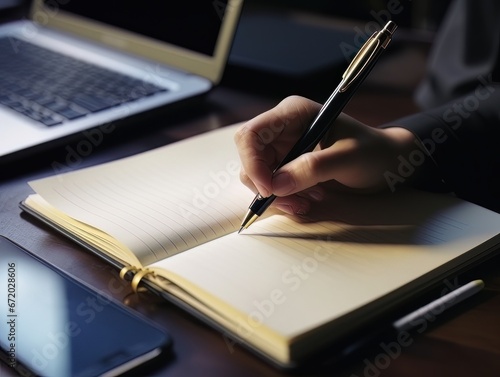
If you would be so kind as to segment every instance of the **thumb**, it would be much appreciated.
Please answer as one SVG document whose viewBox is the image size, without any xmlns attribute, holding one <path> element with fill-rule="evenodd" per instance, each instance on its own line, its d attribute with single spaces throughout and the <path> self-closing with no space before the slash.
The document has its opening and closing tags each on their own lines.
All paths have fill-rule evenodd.
<svg viewBox="0 0 500 377">
<path fill-rule="evenodd" d="M 273 194 L 277 196 L 287 196 L 304 190 L 316 185 L 318 183 L 323 181 L 322 167 L 324 164 L 323 158 L 321 151 L 306 153 L 277 170 L 273 176 L 272 181 Z"/>
</svg>

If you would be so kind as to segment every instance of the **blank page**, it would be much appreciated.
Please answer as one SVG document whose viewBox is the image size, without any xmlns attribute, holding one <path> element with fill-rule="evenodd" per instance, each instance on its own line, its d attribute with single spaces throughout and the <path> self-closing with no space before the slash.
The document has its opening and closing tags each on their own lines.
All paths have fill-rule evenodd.
<svg viewBox="0 0 500 377">
<path fill-rule="evenodd" d="M 265 326 L 286 337 L 291 338 L 361 307 L 405 285 L 468 252 L 487 240 L 498 235 L 500 227 L 500 216 L 492 211 L 449 197 L 411 191 L 393 194 L 374 196 L 339 196 L 331 201 L 328 208 L 323 203 L 315 214 L 316 220 L 299 222 L 282 215 L 274 215 L 256 222 L 242 234 L 232 234 L 153 265 L 174 273 L 173 278 L 178 284 L 190 284 L 188 291 L 195 292 L 209 304 L 222 307 L 240 317 L 245 324 L 254 329 Z M 471 258 L 479 249 L 470 253 Z"/>
<path fill-rule="evenodd" d="M 144 266 L 238 229 L 243 216 L 254 195 L 239 180 L 239 159 L 233 142 L 234 126 L 225 128 L 141 154 L 106 164 L 31 182 L 31 187 L 50 204 L 77 220 L 98 228 L 115 238 L 135 253 Z"/>
</svg>

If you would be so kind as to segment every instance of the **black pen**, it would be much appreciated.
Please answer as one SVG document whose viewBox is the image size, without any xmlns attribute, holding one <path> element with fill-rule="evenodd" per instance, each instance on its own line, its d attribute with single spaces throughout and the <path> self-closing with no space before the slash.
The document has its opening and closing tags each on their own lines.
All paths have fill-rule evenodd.
<svg viewBox="0 0 500 377">
<path fill-rule="evenodd" d="M 463 301 L 479 292 L 484 288 L 485 284 L 483 280 L 478 279 L 472 281 L 417 309 L 395 321 L 390 324 L 386 324 L 376 327 L 372 333 L 367 334 L 351 344 L 340 352 L 337 357 L 344 358 L 354 354 L 359 354 L 365 350 L 372 348 L 377 344 L 382 347 L 385 353 L 390 347 L 397 352 L 401 352 L 402 348 L 411 345 L 414 340 L 410 332 L 423 333 L 430 325 L 435 320 L 445 311 L 459 304 Z"/>
<path fill-rule="evenodd" d="M 273 173 L 286 164 L 303 154 L 312 151 L 324 136 L 332 123 L 339 115 L 359 86 L 367 76 L 375 64 L 383 50 L 387 47 L 397 26 L 393 21 L 389 21 L 381 31 L 375 33 L 365 42 L 344 73 L 341 81 L 320 110 L 318 114 L 309 127 L 281 162 L 275 169 Z M 258 194 L 252 202 L 246 215 L 242 222 L 239 232 L 249 227 L 269 207 L 276 197 L 273 195 L 265 198 Z"/>
</svg>

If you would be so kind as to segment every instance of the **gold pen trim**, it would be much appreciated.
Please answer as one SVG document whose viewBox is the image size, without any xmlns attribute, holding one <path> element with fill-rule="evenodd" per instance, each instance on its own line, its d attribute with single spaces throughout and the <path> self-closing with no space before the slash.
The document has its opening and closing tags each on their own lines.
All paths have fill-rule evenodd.
<svg viewBox="0 0 500 377">
<path fill-rule="evenodd" d="M 246 215 L 242 222 L 240 229 L 238 233 L 239 233 L 243 230 L 248 228 L 259 216 L 251 211 L 252 210 L 249 210 Z"/>
<path fill-rule="evenodd" d="M 379 48 L 386 48 L 392 38 L 392 35 L 396 28 L 396 24 L 391 21 L 390 20 L 380 32 L 374 32 L 361 48 L 351 62 L 342 76 L 342 82 L 339 89 L 340 92 L 345 92 L 349 87 L 359 76 L 374 57 Z"/>
<path fill-rule="evenodd" d="M 378 33 L 374 33 L 370 39 L 364 44 L 360 50 L 356 55 L 342 76 L 343 80 L 343 84 L 338 91 L 345 92 L 349 87 L 357 78 L 365 68 L 366 66 L 371 60 L 380 44 L 380 40 L 374 37 Z"/>
</svg>

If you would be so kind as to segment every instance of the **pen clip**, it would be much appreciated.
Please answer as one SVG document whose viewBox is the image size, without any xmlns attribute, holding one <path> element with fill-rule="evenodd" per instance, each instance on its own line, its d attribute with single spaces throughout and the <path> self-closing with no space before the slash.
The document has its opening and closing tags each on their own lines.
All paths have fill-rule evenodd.
<svg viewBox="0 0 500 377">
<path fill-rule="evenodd" d="M 349 87 L 371 63 L 376 57 L 378 52 L 381 48 L 385 49 L 391 40 L 393 34 L 397 26 L 394 22 L 389 21 L 381 31 L 373 33 L 373 34 L 365 43 L 361 48 L 349 65 L 342 77 L 342 81 L 339 90 L 341 92 L 345 92 Z"/>
<path fill-rule="evenodd" d="M 362 47 L 356 55 L 344 73 L 342 77 L 342 85 L 339 90 L 341 92 L 345 92 L 348 88 L 359 76 L 372 60 L 373 59 L 378 48 L 381 43 L 379 39 L 375 37 L 379 32 L 375 32 L 370 38 Z"/>
</svg>

